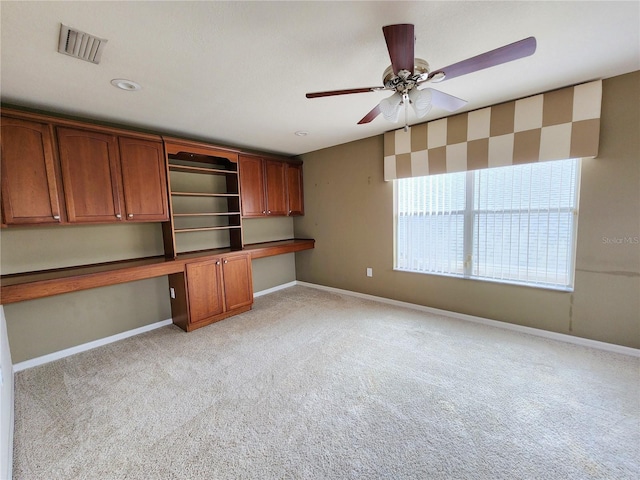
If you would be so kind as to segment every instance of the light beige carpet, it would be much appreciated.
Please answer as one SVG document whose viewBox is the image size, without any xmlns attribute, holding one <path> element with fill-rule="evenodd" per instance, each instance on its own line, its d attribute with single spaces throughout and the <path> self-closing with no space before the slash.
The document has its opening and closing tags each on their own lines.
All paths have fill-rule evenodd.
<svg viewBox="0 0 640 480">
<path fill-rule="evenodd" d="M 171 326 L 16 374 L 14 479 L 536 479 L 636 479 L 640 477 L 639 366 L 638 359 L 298 286 L 257 299 L 253 311 L 187 334 Z"/>
</svg>

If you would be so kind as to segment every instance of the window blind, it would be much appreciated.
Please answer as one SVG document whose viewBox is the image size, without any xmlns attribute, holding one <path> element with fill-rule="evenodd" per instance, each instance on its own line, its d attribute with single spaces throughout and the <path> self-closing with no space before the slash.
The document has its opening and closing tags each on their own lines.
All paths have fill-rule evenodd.
<svg viewBox="0 0 640 480">
<path fill-rule="evenodd" d="M 579 160 L 569 160 L 520 165 L 475 171 L 410 178 L 396 180 L 396 269 L 400 270 L 451 275 L 556 288 L 571 288 L 573 284 L 579 177 Z"/>
</svg>

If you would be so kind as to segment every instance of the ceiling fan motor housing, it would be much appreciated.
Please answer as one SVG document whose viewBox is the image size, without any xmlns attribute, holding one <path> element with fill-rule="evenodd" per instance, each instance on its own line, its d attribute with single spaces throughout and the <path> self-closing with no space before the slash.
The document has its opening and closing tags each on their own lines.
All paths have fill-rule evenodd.
<svg viewBox="0 0 640 480">
<path fill-rule="evenodd" d="M 384 70 L 383 77 L 383 83 L 386 89 L 394 90 L 400 93 L 405 93 L 414 88 L 417 84 L 426 80 L 429 74 L 429 65 L 427 61 L 419 58 L 414 58 L 414 71 L 410 72 L 406 70 L 400 70 L 397 75 L 393 73 L 393 69 L 391 65 Z"/>
</svg>

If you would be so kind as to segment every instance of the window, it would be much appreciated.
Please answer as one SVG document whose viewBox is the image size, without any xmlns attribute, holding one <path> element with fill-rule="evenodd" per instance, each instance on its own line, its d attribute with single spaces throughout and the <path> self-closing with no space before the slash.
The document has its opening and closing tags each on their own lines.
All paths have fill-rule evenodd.
<svg viewBox="0 0 640 480">
<path fill-rule="evenodd" d="M 495 168 L 473 171 L 395 180 L 395 266 L 396 270 L 448 275 L 560 289 L 572 289 L 574 269 L 580 160 L 576 159 Z"/>
</svg>

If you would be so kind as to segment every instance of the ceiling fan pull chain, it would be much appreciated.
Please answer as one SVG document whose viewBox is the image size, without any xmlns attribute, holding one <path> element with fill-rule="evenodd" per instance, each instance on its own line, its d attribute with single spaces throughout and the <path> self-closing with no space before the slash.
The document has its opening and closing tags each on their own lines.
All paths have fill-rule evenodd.
<svg viewBox="0 0 640 480">
<path fill-rule="evenodd" d="M 405 109 L 405 121 L 404 132 L 408 132 L 409 127 L 408 126 L 408 115 L 409 99 L 407 93 L 403 93 L 403 101 Z"/>
</svg>

